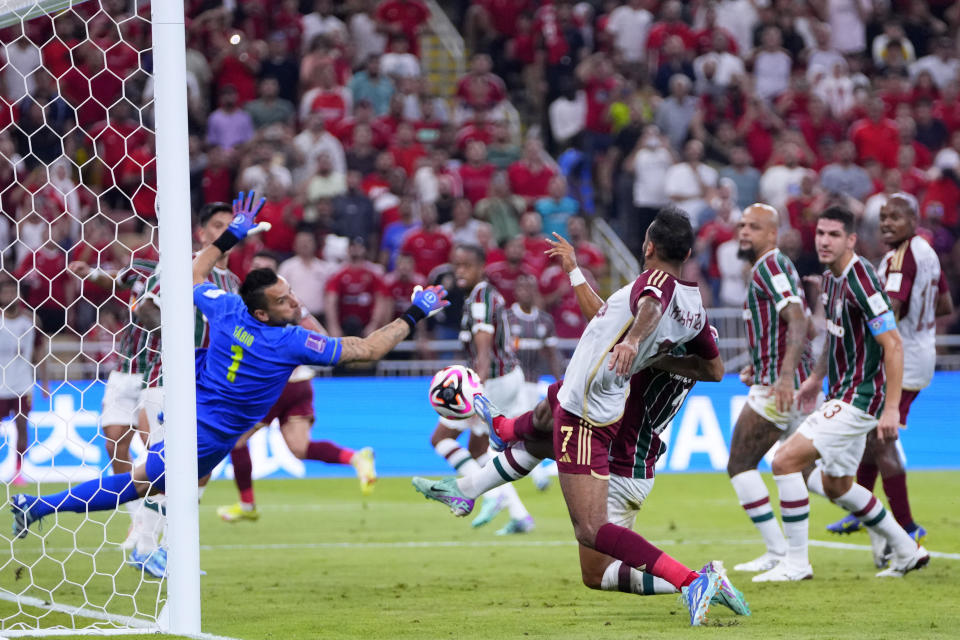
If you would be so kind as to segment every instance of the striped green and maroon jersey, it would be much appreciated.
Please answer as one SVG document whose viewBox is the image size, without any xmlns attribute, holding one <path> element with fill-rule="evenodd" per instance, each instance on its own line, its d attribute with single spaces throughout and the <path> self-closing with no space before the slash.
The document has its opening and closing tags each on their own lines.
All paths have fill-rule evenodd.
<svg viewBox="0 0 960 640">
<path fill-rule="evenodd" d="M 855 254 L 839 277 L 826 270 L 823 276 L 823 298 L 827 323 L 829 399 L 839 400 L 875 416 L 882 410 L 885 396 L 885 374 L 882 348 L 876 340 L 869 325 L 891 309 L 889 300 L 872 266 Z"/>
<path fill-rule="evenodd" d="M 632 377 L 620 428 L 610 446 L 609 463 L 611 473 L 624 477 L 643 479 L 654 478 L 656 462 L 666 450 L 666 446 L 659 437 L 677 413 L 694 384 L 695 380 L 654 368 L 656 364 L 641 370 Z M 719 357 L 719 351 L 711 331 L 700 334 L 689 342 L 675 347 L 669 352 L 672 356 L 695 355 L 707 360 Z"/>
<path fill-rule="evenodd" d="M 485 372 L 478 371 L 484 378 L 498 378 L 508 373 L 518 366 L 518 361 L 514 351 L 509 322 L 506 317 L 507 306 L 503 297 L 493 285 L 486 281 L 482 281 L 474 287 L 465 301 L 459 336 L 472 368 L 477 369 L 477 349 L 473 338 L 479 332 L 490 333 L 493 338 L 491 350 L 490 369 Z"/>
<path fill-rule="evenodd" d="M 134 258 L 130 265 L 119 272 L 115 279 L 118 297 L 128 297 L 128 302 L 126 323 L 120 334 L 116 350 L 119 356 L 119 362 L 117 370 L 123 373 L 142 374 L 147 369 L 149 349 L 154 340 L 150 333 L 143 328 L 136 320 L 134 313 L 136 302 L 145 291 L 149 278 L 155 273 L 158 263 L 152 260 Z"/>
<path fill-rule="evenodd" d="M 791 302 L 801 304 L 804 314 L 810 314 L 799 276 L 791 260 L 778 249 L 774 248 L 759 258 L 752 269 L 747 298 L 744 304 L 744 315 L 754 370 L 754 385 L 773 385 L 777 380 L 786 351 L 787 322 L 780 317 L 780 311 Z M 811 347 L 808 341 L 794 375 L 794 384 L 797 388 L 809 375 L 815 361 Z"/>
<path fill-rule="evenodd" d="M 160 350 L 160 332 L 158 328 L 154 332 L 158 338 L 154 349 L 148 349 L 150 357 L 143 375 L 148 386 L 162 386 L 162 360 Z M 207 279 L 220 289 L 229 293 L 238 293 L 241 284 L 239 278 L 227 269 L 214 268 Z M 194 307 L 194 342 L 195 348 L 206 348 L 209 343 L 209 328 L 205 317 L 200 310 Z M 147 281 L 147 289 L 143 295 L 143 299 L 151 299 L 161 310 L 160 280 L 158 271 Z"/>
</svg>

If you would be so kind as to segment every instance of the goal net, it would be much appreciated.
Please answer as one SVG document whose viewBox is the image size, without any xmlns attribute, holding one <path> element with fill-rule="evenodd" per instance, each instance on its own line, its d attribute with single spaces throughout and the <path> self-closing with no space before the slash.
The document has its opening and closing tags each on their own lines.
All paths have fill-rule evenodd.
<svg viewBox="0 0 960 640">
<path fill-rule="evenodd" d="M 158 259 L 156 150 L 151 6 L 147 0 L 0 0 L 0 377 L 0 477 L 6 484 L 8 500 L 16 494 L 43 495 L 59 492 L 78 482 L 124 472 L 145 458 L 147 434 L 160 408 L 135 381 L 149 378 L 159 344 L 136 322 L 135 303 Z M 0 636 L 84 634 L 111 635 L 165 629 L 166 578 L 143 569 L 143 552 L 127 535 L 134 518 L 157 507 L 139 500 L 111 511 L 54 514 L 33 525 L 22 539 L 13 539 L 9 500 L 0 517 Z M 153 517 L 150 532 L 141 545 L 164 549 L 163 518 Z M 119 372 L 125 374 L 126 390 L 106 385 Z"/>
</svg>

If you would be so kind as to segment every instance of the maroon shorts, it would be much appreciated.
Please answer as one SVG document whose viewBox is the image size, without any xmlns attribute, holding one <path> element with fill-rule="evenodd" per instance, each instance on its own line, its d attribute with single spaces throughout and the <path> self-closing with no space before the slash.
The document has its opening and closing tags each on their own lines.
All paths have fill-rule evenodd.
<svg viewBox="0 0 960 640">
<path fill-rule="evenodd" d="M 31 401 L 28 394 L 22 397 L 6 398 L 0 398 L 0 420 L 5 419 L 12 415 L 15 417 L 21 414 L 26 417 L 29 413 L 31 408 Z"/>
<path fill-rule="evenodd" d="M 906 426 L 910 407 L 919 394 L 919 390 L 915 390 L 913 391 L 904 389 L 901 393 L 901 397 L 899 405 L 900 425 Z"/>
<path fill-rule="evenodd" d="M 280 397 L 265 418 L 261 421 L 269 425 L 276 417 L 283 424 L 293 417 L 305 417 L 312 422 L 314 417 L 313 392 L 312 383 L 310 379 L 287 383 Z"/>
<path fill-rule="evenodd" d="M 559 472 L 580 475 L 590 475 L 602 479 L 609 478 L 609 448 L 620 427 L 620 421 L 600 428 L 569 412 L 558 405 L 554 411 L 554 450 Z"/>
</svg>

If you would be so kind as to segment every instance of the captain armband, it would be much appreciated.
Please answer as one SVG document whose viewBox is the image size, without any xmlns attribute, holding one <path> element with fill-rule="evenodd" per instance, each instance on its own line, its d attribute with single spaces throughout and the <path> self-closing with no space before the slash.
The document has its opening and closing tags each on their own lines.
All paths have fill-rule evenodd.
<svg viewBox="0 0 960 640">
<path fill-rule="evenodd" d="M 892 310 L 889 310 L 884 313 L 874 318 L 867 323 L 873 336 L 877 336 L 897 328 L 895 316 Z"/>
</svg>

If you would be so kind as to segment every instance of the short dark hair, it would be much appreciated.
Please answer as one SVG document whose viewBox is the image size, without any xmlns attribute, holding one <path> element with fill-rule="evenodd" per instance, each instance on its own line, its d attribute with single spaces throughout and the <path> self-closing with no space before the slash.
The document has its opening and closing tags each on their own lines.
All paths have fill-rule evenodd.
<svg viewBox="0 0 960 640">
<path fill-rule="evenodd" d="M 681 263 L 686 260 L 692 249 L 694 242 L 694 233 L 688 215 L 683 210 L 673 206 L 667 206 L 660 210 L 649 227 L 648 232 L 649 239 L 654 245 L 658 257 L 663 260 L 674 263 Z"/>
<path fill-rule="evenodd" d="M 249 271 L 240 288 L 239 293 L 245 304 L 248 310 L 251 314 L 257 310 L 266 310 L 268 305 L 266 297 L 264 293 L 265 289 L 275 284 L 279 281 L 278 275 L 273 270 L 266 268 L 262 268 Z"/>
<path fill-rule="evenodd" d="M 455 247 L 455 250 L 462 250 L 473 254 L 480 263 L 486 263 L 486 253 L 484 249 L 478 245 L 472 244 L 460 244 Z"/>
<path fill-rule="evenodd" d="M 817 219 L 835 220 L 842 223 L 846 234 L 851 234 L 855 232 L 855 218 L 853 213 L 848 209 L 842 206 L 837 205 L 833 205 L 821 212 Z"/>
<path fill-rule="evenodd" d="M 198 219 L 200 226 L 205 226 L 210 219 L 216 214 L 221 213 L 232 213 L 233 210 L 231 205 L 224 202 L 212 202 L 204 205 L 201 208 L 198 215 Z"/>
</svg>

